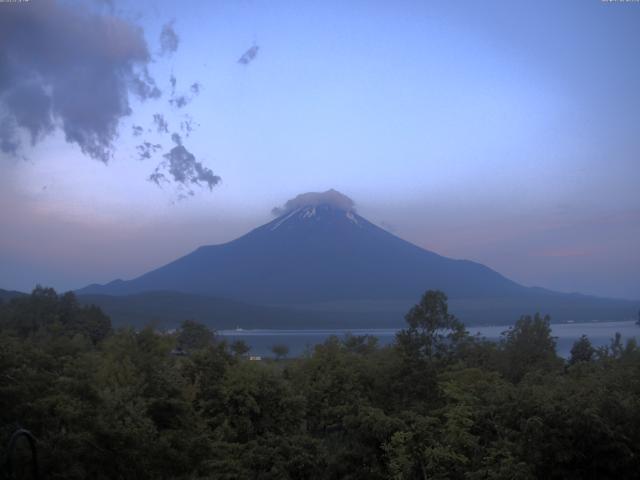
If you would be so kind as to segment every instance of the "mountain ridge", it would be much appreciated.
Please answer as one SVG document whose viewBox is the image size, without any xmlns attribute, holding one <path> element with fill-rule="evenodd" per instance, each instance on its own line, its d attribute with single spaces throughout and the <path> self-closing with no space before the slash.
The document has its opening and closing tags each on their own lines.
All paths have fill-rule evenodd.
<svg viewBox="0 0 640 480">
<path fill-rule="evenodd" d="M 447 291 L 450 296 L 472 296 L 513 292 L 525 288 L 481 264 L 467 260 L 450 259 L 410 243 L 377 226 L 355 213 L 328 205 L 301 207 L 286 213 L 234 240 L 222 244 L 201 246 L 185 256 L 131 280 L 116 280 L 103 285 L 93 285 L 80 289 L 78 293 L 130 294 L 153 290 L 168 290 L 219 296 L 257 303 L 281 303 L 344 299 L 415 298 L 429 285 Z M 470 286 L 460 282 L 461 276 L 475 283 Z M 393 283 L 383 280 L 392 276 Z M 240 288 L 228 287 L 240 284 Z"/>
<path fill-rule="evenodd" d="M 385 313 L 400 320 L 407 309 L 428 289 L 441 289 L 472 323 L 504 322 L 508 315 L 513 322 L 520 314 L 538 311 L 556 316 L 557 321 L 597 320 L 630 318 L 635 314 L 633 302 L 557 292 L 539 287 L 525 287 L 478 262 L 448 258 L 413 244 L 379 227 L 357 214 L 350 199 L 335 191 L 318 194 L 302 194 L 276 210 L 279 216 L 235 239 L 218 245 L 204 245 L 173 261 L 130 280 L 115 280 L 103 285 L 93 284 L 77 291 L 81 295 L 129 296 L 154 291 L 168 291 L 207 297 L 215 297 L 248 304 L 313 311 L 319 305 L 327 318 L 355 310 L 347 305 L 359 302 L 379 321 Z M 397 309 L 380 310 L 383 302 L 397 303 Z M 330 202 L 322 202 L 325 194 L 330 194 Z"/>
</svg>

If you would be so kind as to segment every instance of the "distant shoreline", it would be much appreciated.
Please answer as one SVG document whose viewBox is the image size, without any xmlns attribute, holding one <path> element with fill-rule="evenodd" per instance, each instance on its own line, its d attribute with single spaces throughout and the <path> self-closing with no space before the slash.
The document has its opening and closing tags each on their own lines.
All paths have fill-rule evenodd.
<svg viewBox="0 0 640 480">
<path fill-rule="evenodd" d="M 227 329 L 216 331 L 217 335 L 228 341 L 242 340 L 251 347 L 251 354 L 267 358 L 272 357 L 271 348 L 277 344 L 286 345 L 289 349 L 291 358 L 302 356 L 315 346 L 324 342 L 331 336 L 342 338 L 348 335 L 360 336 L 367 335 L 377 337 L 379 345 L 384 346 L 392 344 L 396 334 L 402 328 L 338 328 L 334 329 L 326 328 L 310 328 L 306 329 L 248 329 L 244 330 Z M 640 327 L 632 320 L 625 321 L 560 323 L 551 324 L 552 334 L 556 341 L 557 354 L 567 359 L 574 342 L 583 335 L 587 336 L 595 347 L 608 346 L 616 333 L 620 331 L 623 341 L 633 338 L 640 340 Z M 466 327 L 471 336 L 478 336 L 490 341 L 500 341 L 503 332 L 507 331 L 511 325 L 474 325 Z"/>
</svg>

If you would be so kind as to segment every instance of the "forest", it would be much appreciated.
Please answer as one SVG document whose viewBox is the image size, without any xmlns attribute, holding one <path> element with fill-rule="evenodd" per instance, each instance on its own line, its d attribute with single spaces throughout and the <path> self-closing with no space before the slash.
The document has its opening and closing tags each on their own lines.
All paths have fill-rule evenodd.
<svg viewBox="0 0 640 480">
<path fill-rule="evenodd" d="M 163 332 L 153 327 L 113 329 L 109 318 L 97 307 L 80 305 L 73 293 L 58 294 L 51 288 L 37 287 L 30 295 L 3 302 L 0 311 L 0 478 L 32 478 L 32 456 L 24 437 L 8 448 L 12 433 L 23 427 L 35 437 L 39 478 L 48 479 L 504 479 L 640 479 L 640 350 L 633 340 L 623 343 L 617 334 L 607 347 L 594 348 L 585 336 L 576 341 L 567 360 L 557 355 L 548 317 L 536 314 L 516 318 L 497 343 L 469 335 L 462 323 L 449 313 L 445 293 L 428 290 L 405 316 L 406 323 L 391 346 L 380 347 L 373 336 L 331 337 L 302 357 L 249 361 L 245 344 L 226 344 L 204 325 L 187 319 L 176 332 Z"/>
</svg>

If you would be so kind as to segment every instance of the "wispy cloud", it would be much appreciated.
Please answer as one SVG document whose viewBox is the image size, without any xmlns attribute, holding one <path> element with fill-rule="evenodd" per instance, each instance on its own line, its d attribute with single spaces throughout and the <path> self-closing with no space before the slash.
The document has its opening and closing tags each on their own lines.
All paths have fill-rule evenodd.
<svg viewBox="0 0 640 480">
<path fill-rule="evenodd" d="M 179 37 L 174 28 L 174 22 L 173 20 L 163 25 L 160 36 L 161 54 L 171 54 L 177 51 L 180 41 Z"/>
<path fill-rule="evenodd" d="M 593 250 L 583 249 L 575 248 L 577 249 L 549 249 L 532 253 L 531 256 L 546 257 L 564 258 L 571 257 L 581 257 L 590 256 L 595 253 Z"/>
</svg>

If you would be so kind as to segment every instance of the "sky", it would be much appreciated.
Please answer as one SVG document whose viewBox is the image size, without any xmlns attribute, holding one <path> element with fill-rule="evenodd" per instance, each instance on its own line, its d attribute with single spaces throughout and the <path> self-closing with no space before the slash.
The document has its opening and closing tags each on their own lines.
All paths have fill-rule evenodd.
<svg viewBox="0 0 640 480">
<path fill-rule="evenodd" d="M 25 3 L 0 3 L 0 288 L 28 291 L 37 283 L 65 290 L 139 275 L 204 245 L 227 242 L 272 219 L 272 210 L 300 193 L 334 188 L 354 199 L 359 214 L 402 238 L 446 256 L 478 261 L 525 285 L 640 300 L 640 3 L 595 0 L 539 1 L 350 1 L 236 0 L 209 2 L 32 0 Z"/>
</svg>

